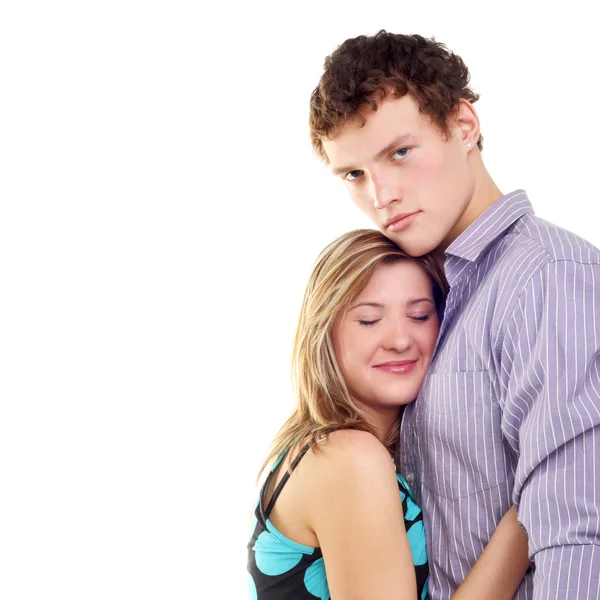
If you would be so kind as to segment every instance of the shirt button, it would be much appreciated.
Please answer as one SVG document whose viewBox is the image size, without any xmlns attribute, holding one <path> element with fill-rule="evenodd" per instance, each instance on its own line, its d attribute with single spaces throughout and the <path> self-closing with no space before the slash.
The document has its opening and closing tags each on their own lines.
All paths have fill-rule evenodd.
<svg viewBox="0 0 600 600">
<path fill-rule="evenodd" d="M 411 472 L 407 472 L 409 473 L 406 473 L 404 477 L 405 477 L 406 481 L 410 483 L 413 483 L 414 479 L 414 474 Z"/>
</svg>

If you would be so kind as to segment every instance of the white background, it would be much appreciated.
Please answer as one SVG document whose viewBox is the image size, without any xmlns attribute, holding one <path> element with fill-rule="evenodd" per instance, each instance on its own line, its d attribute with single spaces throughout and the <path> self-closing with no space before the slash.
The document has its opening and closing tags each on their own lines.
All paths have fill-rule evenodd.
<svg viewBox="0 0 600 600">
<path fill-rule="evenodd" d="M 254 479 L 272 436 L 292 407 L 288 376 L 291 342 L 304 285 L 319 249 L 350 228 L 370 226 L 311 152 L 307 126 L 308 98 L 320 75 L 323 60 L 344 38 L 381 29 L 435 36 L 462 56 L 471 70 L 485 142 L 484 161 L 504 193 L 524 186 L 540 216 L 565 226 L 600 246 L 598 175 L 598 45 L 591 3 L 505 2 L 235 2 L 215 4 L 177 1 L 3 2 L 0 16 L 0 595 L 4 599 L 245 598 L 247 524 L 255 496 Z"/>
</svg>

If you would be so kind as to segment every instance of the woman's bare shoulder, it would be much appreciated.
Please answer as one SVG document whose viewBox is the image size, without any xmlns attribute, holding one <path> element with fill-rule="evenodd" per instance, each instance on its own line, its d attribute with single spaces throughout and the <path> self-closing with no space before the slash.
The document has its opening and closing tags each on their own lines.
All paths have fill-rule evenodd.
<svg viewBox="0 0 600 600">
<path fill-rule="evenodd" d="M 320 471 L 329 478 L 337 479 L 341 477 L 345 478 L 361 477 L 367 474 L 374 476 L 378 474 L 390 477 L 390 473 L 395 476 L 395 467 L 389 452 L 378 438 L 369 432 L 355 429 L 345 429 L 332 432 L 314 455 L 313 466 L 315 470 Z"/>
</svg>

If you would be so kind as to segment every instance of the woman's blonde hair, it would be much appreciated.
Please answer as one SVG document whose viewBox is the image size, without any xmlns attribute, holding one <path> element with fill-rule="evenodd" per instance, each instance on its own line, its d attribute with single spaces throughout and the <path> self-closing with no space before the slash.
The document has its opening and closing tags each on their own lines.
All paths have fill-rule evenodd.
<svg viewBox="0 0 600 600">
<path fill-rule="evenodd" d="M 338 429 L 351 428 L 374 432 L 351 397 L 334 352 L 332 329 L 336 317 L 344 312 L 364 289 L 374 271 L 380 264 L 408 260 L 418 263 L 431 278 L 434 298 L 438 312 L 442 309 L 448 287 L 442 269 L 431 255 L 415 258 L 407 255 L 379 231 L 361 228 L 342 235 L 326 247 L 318 257 L 306 288 L 294 341 L 292 360 L 292 376 L 296 398 L 296 406 L 273 440 L 269 454 L 261 468 L 261 472 L 279 458 L 283 452 L 306 439 L 315 450 L 322 444 L 330 433 Z M 397 425 L 390 433 L 386 442 L 388 449 L 395 455 L 398 430 Z"/>
</svg>

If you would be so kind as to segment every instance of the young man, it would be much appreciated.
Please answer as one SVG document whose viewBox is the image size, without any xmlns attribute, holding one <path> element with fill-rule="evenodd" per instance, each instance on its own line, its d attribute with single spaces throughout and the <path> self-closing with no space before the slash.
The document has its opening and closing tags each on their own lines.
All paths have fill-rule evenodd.
<svg viewBox="0 0 600 600">
<path fill-rule="evenodd" d="M 600 599 L 600 251 L 582 239 L 536 217 L 524 190 L 503 195 L 484 167 L 478 117 L 472 105 L 479 97 L 468 88 L 469 72 L 461 59 L 433 39 L 382 32 L 345 41 L 325 62 L 325 71 L 311 98 L 310 121 L 313 148 L 345 183 L 353 200 L 386 235 L 412 256 L 435 252 L 443 262 L 451 288 L 433 363 L 417 402 L 406 408 L 401 433 L 402 472 L 413 485 L 424 512 L 430 564 L 430 593 L 432 600 L 449 599 L 482 551 L 503 514 L 514 504 L 529 538 L 529 551 L 533 567 L 517 593 L 518 600 Z"/>
</svg>

